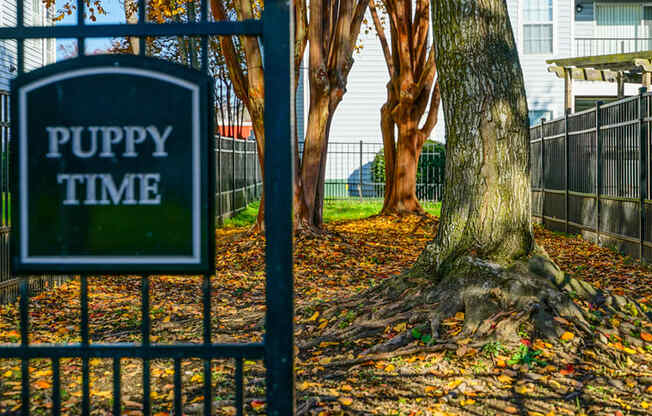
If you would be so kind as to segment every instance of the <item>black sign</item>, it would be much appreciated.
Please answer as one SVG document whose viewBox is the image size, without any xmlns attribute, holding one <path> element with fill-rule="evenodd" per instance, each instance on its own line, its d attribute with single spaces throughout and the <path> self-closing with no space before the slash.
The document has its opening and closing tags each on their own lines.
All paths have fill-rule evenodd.
<svg viewBox="0 0 652 416">
<path fill-rule="evenodd" d="M 94 56 L 55 64 L 19 77 L 12 84 L 13 161 L 12 224 L 14 271 L 20 273 L 43 271 L 85 272 L 94 271 L 203 273 L 212 271 L 214 246 L 213 217 L 213 151 L 210 100 L 212 88 L 210 79 L 199 72 L 154 59 L 131 56 Z"/>
</svg>

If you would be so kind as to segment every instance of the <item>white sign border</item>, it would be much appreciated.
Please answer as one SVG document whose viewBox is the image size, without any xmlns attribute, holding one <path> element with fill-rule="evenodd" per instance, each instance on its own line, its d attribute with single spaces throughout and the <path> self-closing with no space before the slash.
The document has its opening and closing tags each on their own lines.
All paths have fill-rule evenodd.
<svg viewBox="0 0 652 416">
<path fill-rule="evenodd" d="M 25 85 L 19 88 L 19 117 L 20 129 L 19 144 L 20 152 L 19 169 L 20 179 L 19 184 L 21 219 L 21 231 L 20 259 L 23 264 L 42 265 L 57 264 L 180 264 L 197 265 L 201 263 L 200 194 L 201 167 L 200 162 L 200 146 L 199 87 L 191 82 L 166 74 L 150 70 L 136 68 L 103 66 L 92 68 L 73 70 L 51 76 Z M 193 163 L 193 219 L 192 224 L 193 252 L 192 256 L 33 256 L 28 253 L 29 244 L 28 201 L 28 177 L 27 160 L 28 142 L 26 109 L 28 93 L 43 86 L 67 79 L 94 75 L 98 74 L 125 74 L 157 79 L 186 88 L 192 92 L 193 129 L 192 134 L 193 147 L 192 151 Z"/>
</svg>

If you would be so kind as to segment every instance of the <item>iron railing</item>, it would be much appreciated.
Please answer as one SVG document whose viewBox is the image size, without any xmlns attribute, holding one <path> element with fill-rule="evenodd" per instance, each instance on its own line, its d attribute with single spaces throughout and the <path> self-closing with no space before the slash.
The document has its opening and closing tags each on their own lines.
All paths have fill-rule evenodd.
<svg viewBox="0 0 652 416">
<path fill-rule="evenodd" d="M 217 223 L 221 223 L 224 219 L 229 218 L 246 208 L 250 202 L 260 199 L 263 185 L 259 164 L 256 140 L 245 140 L 216 136 L 215 162 L 216 172 L 216 188 L 215 215 Z"/>
<path fill-rule="evenodd" d="M 138 24 L 85 24 L 86 1 L 76 0 L 77 25 L 47 26 L 26 26 L 24 1 L 16 2 L 16 26 L 0 27 L 0 38 L 16 43 L 16 63 L 18 77 L 25 73 L 25 43 L 31 39 L 76 38 L 80 56 L 85 54 L 86 38 L 138 37 L 140 56 L 146 55 L 146 38 L 166 36 L 199 37 L 201 52 L 201 72 L 209 75 L 208 36 L 258 36 L 264 49 L 265 89 L 265 147 L 275 149 L 265 160 L 266 215 L 266 301 L 264 342 L 228 344 L 212 342 L 211 274 L 207 273 L 201 277 L 202 333 L 202 342 L 159 344 L 151 340 L 150 303 L 150 275 L 141 275 L 141 302 L 140 343 L 94 343 L 90 338 L 89 290 L 88 275 L 81 274 L 79 300 L 80 310 L 79 331 L 80 343 L 32 344 L 29 286 L 26 277 L 21 277 L 18 310 L 20 334 L 20 343 L 0 345 L 0 360 L 20 360 L 20 415 L 29 416 L 32 401 L 30 365 L 36 359 L 44 359 L 50 363 L 52 389 L 49 413 L 62 415 L 61 359 L 80 359 L 82 365 L 81 408 L 76 414 L 91 415 L 90 362 L 92 358 L 111 359 L 113 366 L 112 376 L 113 388 L 111 398 L 113 415 L 123 414 L 123 399 L 121 381 L 123 359 L 135 358 L 142 362 L 142 414 L 152 414 L 152 396 L 151 361 L 158 359 L 173 360 L 174 392 L 172 399 L 174 414 L 182 414 L 182 360 L 199 359 L 203 364 L 203 380 L 193 385 L 202 389 L 203 415 L 213 415 L 213 390 L 212 361 L 218 359 L 229 359 L 235 363 L 235 414 L 244 415 L 244 379 L 243 363 L 245 359 L 265 359 L 266 411 L 271 416 L 292 415 L 295 409 L 294 378 L 294 292 L 292 262 L 292 140 L 293 103 L 291 46 L 294 42 L 291 26 L 291 3 L 278 0 L 266 0 L 261 19 L 241 21 L 210 21 L 209 1 L 200 0 L 199 20 L 194 22 L 157 24 L 146 22 L 146 0 L 137 0 Z M 3 373 L 0 377 L 0 386 L 6 385 Z"/>
<path fill-rule="evenodd" d="M 12 275 L 10 268 L 10 253 L 11 215 L 10 209 L 11 195 L 9 191 L 9 177 L 10 121 L 9 92 L 0 90 L 0 193 L 1 197 L 0 208 L 0 305 L 14 302 L 19 296 L 20 279 Z M 67 276 L 46 274 L 48 275 L 30 276 L 28 280 L 28 290 L 33 294 L 59 285 L 67 280 Z"/>
<path fill-rule="evenodd" d="M 590 56 L 611 54 L 626 53 L 640 52 L 652 50 L 652 38 L 593 38 L 575 38 L 575 56 Z"/>
<path fill-rule="evenodd" d="M 652 259 L 652 220 L 652 202 L 649 198 L 651 183 L 649 176 L 652 160 L 650 156 L 652 111 L 652 95 L 641 90 L 640 94 L 586 110 L 531 127 L 531 175 L 533 216 L 549 228 L 567 232 L 585 232 L 596 241 L 617 248 L 627 254 L 646 259 Z"/>
<path fill-rule="evenodd" d="M 324 193 L 326 200 L 362 199 L 369 200 L 384 198 L 385 186 L 383 144 L 377 140 L 361 140 L 357 142 L 331 142 L 328 146 Z M 441 201 L 443 194 L 444 170 L 445 155 L 443 151 L 434 150 L 434 145 L 427 143 L 420 155 L 417 172 L 417 182 L 416 186 L 417 198 L 422 202 L 436 202 Z M 303 151 L 303 143 L 299 142 L 299 148 L 300 156 Z"/>
</svg>

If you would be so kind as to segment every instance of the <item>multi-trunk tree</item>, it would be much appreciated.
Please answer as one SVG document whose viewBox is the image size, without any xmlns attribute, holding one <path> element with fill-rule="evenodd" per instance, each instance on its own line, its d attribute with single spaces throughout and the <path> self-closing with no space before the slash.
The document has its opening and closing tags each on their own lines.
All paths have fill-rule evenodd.
<svg viewBox="0 0 652 416">
<path fill-rule="evenodd" d="M 307 43 L 309 44 L 308 73 L 310 89 L 310 104 L 302 157 L 297 153 L 295 164 L 295 222 L 298 229 L 318 229 L 322 224 L 323 192 L 328 139 L 332 118 L 346 90 L 347 79 L 353 63 L 353 54 L 360 29 L 369 0 L 339 0 L 335 1 L 313 0 L 308 7 L 304 0 L 298 0 L 294 2 L 295 10 L 295 80 L 299 81 L 299 70 Z M 262 168 L 265 153 L 263 116 L 264 106 L 264 73 L 262 69 L 262 53 L 257 39 L 250 37 L 239 37 L 244 53 L 244 66 L 237 55 L 233 37 L 221 37 L 223 52 L 236 93 L 245 104 L 251 117 L 258 144 L 260 163 Z M 232 4 L 238 19 L 256 18 L 255 11 L 249 0 L 236 0 Z M 223 0 L 211 0 L 211 9 L 216 20 L 228 20 L 234 17 L 229 15 Z M 258 228 L 263 229 L 263 205 L 261 203 L 257 222 Z M 295 137 L 297 148 L 299 139 Z"/>
<path fill-rule="evenodd" d="M 416 196 L 416 188 L 418 161 L 424 144 L 436 125 L 440 101 L 439 83 L 435 81 L 437 72 L 434 51 L 429 45 L 428 34 L 430 27 L 430 5 L 428 0 L 379 0 L 379 6 L 372 0 L 369 5 L 375 28 L 381 44 L 390 78 L 387 87 L 387 99 L 381 110 L 381 126 L 385 166 L 385 193 L 382 213 L 416 213 L 420 214 L 424 212 Z M 378 9 L 384 13 L 389 27 L 389 41 L 385 31 L 383 22 L 379 16 Z"/>
</svg>

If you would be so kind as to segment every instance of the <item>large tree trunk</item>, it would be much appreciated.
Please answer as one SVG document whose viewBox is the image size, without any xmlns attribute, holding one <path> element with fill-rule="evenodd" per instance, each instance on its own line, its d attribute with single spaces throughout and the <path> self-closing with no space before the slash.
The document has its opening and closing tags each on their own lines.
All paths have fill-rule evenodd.
<svg viewBox="0 0 652 416">
<path fill-rule="evenodd" d="M 505 0 L 450 1 L 434 0 L 434 10 L 436 57 L 439 69 L 447 131 L 445 181 L 442 215 L 436 240 L 421 255 L 420 264 L 433 271 L 440 271 L 459 257 L 469 254 L 502 264 L 527 256 L 533 249 L 530 202 L 528 113 L 522 73 L 507 11 Z"/>
</svg>

